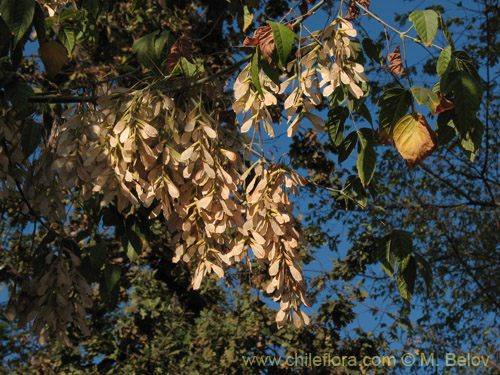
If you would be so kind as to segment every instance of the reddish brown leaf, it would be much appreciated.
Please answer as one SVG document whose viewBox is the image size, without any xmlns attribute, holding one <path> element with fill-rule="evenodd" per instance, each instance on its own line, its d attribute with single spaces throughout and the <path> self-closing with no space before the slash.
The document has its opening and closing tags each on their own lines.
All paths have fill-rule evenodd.
<svg viewBox="0 0 500 375">
<path fill-rule="evenodd" d="M 357 2 L 361 5 L 366 7 L 367 9 L 370 6 L 371 2 L 370 0 L 360 0 Z"/>
<path fill-rule="evenodd" d="M 246 37 L 243 43 L 244 46 L 254 46 L 258 45 L 263 56 L 270 64 L 272 59 L 271 56 L 275 49 L 275 45 L 272 31 L 270 26 L 260 26 L 254 33 L 254 37 Z"/>
<path fill-rule="evenodd" d="M 360 10 L 356 5 L 355 1 L 350 1 L 348 11 L 346 15 L 345 14 L 344 19 L 351 21 L 357 19 L 360 13 Z"/>
<path fill-rule="evenodd" d="M 243 42 L 243 46 L 247 46 L 252 47 L 257 46 L 259 41 L 258 38 L 254 37 L 251 37 L 247 36 Z"/>
<path fill-rule="evenodd" d="M 440 94 L 442 93 L 438 93 L 438 97 L 440 101 L 439 105 L 436 106 L 435 113 L 436 114 L 449 110 L 454 108 L 454 106 L 453 102 L 452 102 Z"/>
<path fill-rule="evenodd" d="M 393 73 L 397 75 L 404 75 L 405 73 L 403 66 L 403 63 L 399 45 L 395 48 L 394 52 L 388 54 L 388 59 L 390 63 L 389 67 L 389 72 Z"/>
<path fill-rule="evenodd" d="M 167 73 L 171 72 L 175 67 L 179 61 L 182 56 L 192 63 L 192 55 L 191 57 L 192 47 L 191 43 L 185 36 L 181 36 L 175 43 L 171 48 L 170 53 L 166 60 L 166 67 Z"/>
</svg>

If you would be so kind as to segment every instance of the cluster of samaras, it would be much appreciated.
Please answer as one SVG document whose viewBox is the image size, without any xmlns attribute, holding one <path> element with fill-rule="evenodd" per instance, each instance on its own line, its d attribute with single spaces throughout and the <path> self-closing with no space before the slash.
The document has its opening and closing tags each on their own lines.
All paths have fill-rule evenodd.
<svg viewBox="0 0 500 375">
<path fill-rule="evenodd" d="M 272 280 L 267 289 L 282 306 L 277 320 L 280 326 L 293 314 L 296 325 L 301 325 L 308 319 L 300 310 L 300 304 L 306 304 L 305 285 L 300 267 L 300 257 L 297 251 L 300 235 L 294 227 L 292 208 L 286 193 L 302 183 L 301 178 L 294 172 L 259 159 L 253 164 L 243 156 L 252 146 L 246 138 L 235 133 L 234 127 L 220 124 L 216 112 L 208 114 L 201 103 L 177 100 L 163 96 L 160 92 L 145 92 L 141 91 L 124 96 L 110 95 L 101 97 L 98 102 L 98 109 L 78 109 L 62 126 L 58 135 L 56 154 L 52 167 L 67 189 L 79 188 L 84 199 L 96 194 L 102 197 L 101 205 L 106 205 L 115 199 L 119 212 L 132 204 L 151 208 L 150 215 L 152 219 L 162 214 L 177 246 L 173 262 L 182 261 L 197 265 L 193 278 L 193 288 L 199 288 L 203 277 L 212 272 L 223 278 L 225 268 L 234 263 L 247 259 L 247 252 L 250 248 L 261 266 L 268 267 Z"/>
<path fill-rule="evenodd" d="M 290 62 L 287 67 L 287 79 L 278 86 L 271 79 L 260 72 L 259 79 L 262 87 L 263 95 L 259 94 L 252 82 L 250 64 L 243 69 L 236 80 L 234 86 L 236 101 L 233 106 L 235 112 L 244 114 L 244 121 L 241 131 L 246 133 L 252 126 L 258 131 L 261 123 L 269 136 L 274 136 L 274 130 L 270 124 L 272 120 L 267 107 L 278 102 L 274 94 L 282 94 L 286 92 L 287 98 L 283 104 L 290 124 L 288 128 L 288 137 L 293 136 L 297 131 L 302 120 L 306 117 L 319 131 L 324 130 L 322 125 L 325 121 L 310 111 L 323 102 L 323 97 L 329 97 L 339 85 L 345 86 L 354 97 L 359 98 L 364 94 L 360 86 L 363 82 L 367 82 L 362 65 L 353 61 L 357 54 L 351 44 L 351 38 L 356 36 L 357 32 L 349 21 L 341 20 L 335 20 L 326 28 L 300 40 L 301 44 L 297 52 L 297 58 Z M 286 91 L 291 82 L 294 87 L 290 92 Z"/>
</svg>

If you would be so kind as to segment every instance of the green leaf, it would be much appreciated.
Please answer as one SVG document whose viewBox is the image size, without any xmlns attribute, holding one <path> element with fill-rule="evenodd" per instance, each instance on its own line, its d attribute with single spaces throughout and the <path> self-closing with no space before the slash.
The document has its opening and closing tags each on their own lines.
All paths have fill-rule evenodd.
<svg viewBox="0 0 500 375">
<path fill-rule="evenodd" d="M 382 240 L 377 249 L 377 258 L 386 274 L 394 280 L 394 275 L 396 263 L 396 259 L 390 250 L 391 243 L 391 239 L 390 235 L 386 235 Z"/>
<path fill-rule="evenodd" d="M 191 77 L 195 76 L 201 72 L 198 65 L 193 64 L 189 62 L 186 58 L 182 57 L 181 56 L 178 63 L 175 67 L 171 73 L 172 74 L 180 73 L 187 77 Z"/>
<path fill-rule="evenodd" d="M 94 17 L 96 17 L 99 11 L 99 0 L 83 0 L 83 7 Z M 134 1 L 132 6 L 134 6 L 134 3 L 137 1 Z"/>
<path fill-rule="evenodd" d="M 137 229 L 135 224 L 131 230 L 127 230 L 124 239 L 124 244 L 125 244 L 124 248 L 126 249 L 127 255 L 131 262 L 135 261 L 142 252 L 143 248 L 143 245 L 140 237 L 136 231 Z"/>
<path fill-rule="evenodd" d="M 454 108 L 458 120 L 456 124 L 461 135 L 462 134 L 466 134 L 468 130 L 474 123 L 476 118 L 476 114 L 480 107 L 482 99 L 483 89 L 480 82 L 471 74 L 467 71 L 459 71 L 455 76 L 453 86 L 454 104 Z"/>
<path fill-rule="evenodd" d="M 368 135 L 371 131 L 371 129 L 364 128 L 368 131 L 362 131 L 365 129 L 360 129 L 357 133 L 359 141 L 358 146 L 358 155 L 357 164 L 358 174 L 363 187 L 367 187 L 375 172 L 376 163 L 376 159 L 377 155 L 373 147 L 373 136 Z"/>
<path fill-rule="evenodd" d="M 441 52 L 437 61 L 436 70 L 438 75 L 441 79 L 448 68 L 452 58 L 452 50 L 450 45 L 447 45 Z"/>
<path fill-rule="evenodd" d="M 472 124 L 472 125 L 466 132 L 464 136 L 461 136 L 461 146 L 466 154 L 473 163 L 476 155 L 481 146 L 482 142 L 482 138 L 484 131 L 484 125 L 477 119 L 475 119 Z"/>
<path fill-rule="evenodd" d="M 158 64 L 162 62 L 167 57 L 170 52 L 171 47 L 175 44 L 175 38 L 171 35 L 169 31 L 165 30 L 158 35 L 153 38 L 152 45 L 152 54 L 154 59 Z"/>
<path fill-rule="evenodd" d="M 372 117 L 370 111 L 366 105 L 367 104 L 363 103 L 356 109 L 355 108 L 355 112 L 359 114 L 372 125 L 373 125 L 373 122 Z"/>
<path fill-rule="evenodd" d="M 262 97 L 263 95 L 263 91 L 261 85 L 259 74 L 260 70 L 260 49 L 257 47 L 254 52 L 252 56 L 251 67 L 251 80 L 257 91 Z"/>
<path fill-rule="evenodd" d="M 120 278 L 121 274 L 121 269 L 119 265 L 115 264 L 107 264 L 105 268 L 104 275 L 106 285 L 108 293 L 110 293 L 116 286 Z"/>
<path fill-rule="evenodd" d="M 397 285 L 401 296 L 408 305 L 411 303 L 414 291 L 416 276 L 416 272 L 417 268 L 415 259 L 412 255 L 408 260 L 406 265 L 401 273 L 398 268 L 396 280 L 397 278 Z"/>
<path fill-rule="evenodd" d="M 400 87 L 393 87 L 395 88 L 390 88 L 384 91 L 377 104 L 381 107 L 379 114 L 379 132 L 381 133 L 385 131 L 392 135 L 392 130 L 395 124 L 407 113 L 412 101 L 412 94 L 407 90 Z"/>
<path fill-rule="evenodd" d="M 253 22 L 254 18 L 254 14 L 247 5 L 243 5 L 243 14 L 242 25 L 243 23 L 242 31 L 245 33 L 249 27 L 250 27 Z"/>
<path fill-rule="evenodd" d="M 382 51 L 379 45 L 375 44 L 372 39 L 368 38 L 364 38 L 362 42 L 362 45 L 365 52 L 368 57 L 381 65 L 385 64 L 384 63 L 384 57 L 382 53 Z"/>
<path fill-rule="evenodd" d="M 43 10 L 40 5 L 36 2 L 33 21 L 33 25 L 34 25 L 38 40 L 40 45 L 47 41 L 46 33 L 45 20 L 45 16 Z"/>
<path fill-rule="evenodd" d="M 458 132 L 455 126 L 453 116 L 453 111 L 446 111 L 439 114 L 437 119 L 436 130 L 438 145 L 444 145 L 448 143 L 455 137 Z"/>
<path fill-rule="evenodd" d="M 90 258 L 91 263 L 93 268 L 97 270 L 99 270 L 104 264 L 106 260 L 107 256 L 107 247 L 105 243 L 99 243 L 89 248 Z"/>
<path fill-rule="evenodd" d="M 366 191 L 363 186 L 358 175 L 351 175 L 346 179 L 346 183 L 342 191 L 344 193 L 346 201 L 351 200 L 357 204 L 364 209 L 366 207 L 368 198 Z"/>
<path fill-rule="evenodd" d="M 133 43 L 132 51 L 138 54 L 139 62 L 145 67 L 150 68 L 159 67 L 168 55 L 172 46 L 175 42 L 175 38 L 166 30 L 161 32 L 157 30 L 138 39 Z"/>
<path fill-rule="evenodd" d="M 34 94 L 33 88 L 21 78 L 17 77 L 12 80 L 5 88 L 5 98 L 12 103 L 13 106 L 18 107 L 23 107 L 29 103 L 29 98 L 33 96 Z"/>
<path fill-rule="evenodd" d="M 266 60 L 267 59 L 261 59 L 260 64 L 261 62 L 261 67 L 266 75 L 277 85 L 280 86 L 281 82 L 279 77 L 280 75 L 280 71 L 276 68 L 272 67 Z"/>
<path fill-rule="evenodd" d="M 342 105 L 346 100 L 348 97 L 348 90 L 345 85 L 339 85 L 333 92 L 330 96 L 329 99 L 329 103 L 330 107 L 334 107 Z"/>
<path fill-rule="evenodd" d="M 147 67 L 151 66 L 151 64 L 154 59 L 153 53 L 152 52 L 152 48 L 154 41 L 155 36 L 160 32 L 157 30 L 138 39 L 133 42 L 132 51 L 138 55 L 139 60 L 143 66 Z"/>
<path fill-rule="evenodd" d="M 41 140 L 41 133 L 39 128 L 39 124 L 33 121 L 29 121 L 31 122 L 26 123 L 22 130 L 21 135 L 21 145 L 23 153 L 26 158 L 30 156 L 36 149 Z"/>
<path fill-rule="evenodd" d="M 358 137 L 356 131 L 353 131 L 343 139 L 342 143 L 339 145 L 338 150 L 338 163 L 340 164 L 344 162 L 350 155 L 354 149 L 356 145 Z"/>
<path fill-rule="evenodd" d="M 14 38 L 13 45 L 15 47 L 29 29 L 33 19 L 35 11 L 35 0 L 1 0 L 0 5 L 0 15 L 7 25 Z"/>
<path fill-rule="evenodd" d="M 349 115 L 349 110 L 344 106 L 331 107 L 328 113 L 328 118 L 325 124 L 331 141 L 334 145 L 338 147 L 342 143 L 344 134 L 344 124 Z"/>
<path fill-rule="evenodd" d="M 436 36 L 438 28 L 438 19 L 439 15 L 436 11 L 432 10 L 425 10 L 423 11 L 415 11 L 410 14 L 409 19 L 413 23 L 416 30 L 420 38 L 424 43 L 425 45 L 430 46 L 432 42 Z"/>
<path fill-rule="evenodd" d="M 390 236 L 391 240 L 390 249 L 391 253 L 394 254 L 399 263 L 401 262 L 410 255 L 411 255 L 413 251 L 413 246 L 412 235 L 409 231 L 401 230 L 397 229 L 392 231 Z"/>
<path fill-rule="evenodd" d="M 291 30 L 287 27 L 281 24 L 270 21 L 266 21 L 272 30 L 280 65 L 283 67 L 286 65 L 286 62 L 295 42 L 295 39 L 299 37 Z"/>
<path fill-rule="evenodd" d="M 421 276 L 424 280 L 426 287 L 426 293 L 429 297 L 432 292 L 433 282 L 433 278 L 432 269 L 430 265 L 421 255 L 417 254 L 414 255 L 418 265 L 418 269 Z"/>
<path fill-rule="evenodd" d="M 411 91 L 416 100 L 417 100 L 418 104 L 422 105 L 424 104 L 428 106 L 430 110 L 432 115 L 434 115 L 437 107 L 440 103 L 438 96 L 434 91 L 418 86 L 411 87 Z"/>
<path fill-rule="evenodd" d="M 75 46 L 75 43 L 76 39 L 74 30 L 72 29 L 70 25 L 66 24 L 65 24 L 60 28 L 58 36 L 62 43 L 65 47 L 68 52 L 69 55 L 71 56 Z"/>
</svg>

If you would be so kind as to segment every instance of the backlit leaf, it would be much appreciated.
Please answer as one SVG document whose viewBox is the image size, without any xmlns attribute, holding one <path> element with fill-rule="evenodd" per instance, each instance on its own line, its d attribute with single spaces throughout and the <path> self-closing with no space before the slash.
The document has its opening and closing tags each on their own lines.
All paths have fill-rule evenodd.
<svg viewBox="0 0 500 375">
<path fill-rule="evenodd" d="M 256 89 L 259 94 L 263 96 L 263 92 L 260 81 L 259 73 L 260 69 L 260 62 L 259 64 L 260 57 L 260 52 L 259 48 L 256 48 L 252 56 L 251 67 L 251 78 L 252 82 Z"/>
<path fill-rule="evenodd" d="M 107 264 L 104 272 L 104 276 L 107 289 L 108 293 L 110 293 L 116 286 L 120 278 L 121 274 L 121 269 L 119 265 L 115 264 Z"/>
<path fill-rule="evenodd" d="M 349 110 L 344 106 L 337 106 L 330 109 L 328 113 L 328 118 L 325 124 L 331 141 L 334 145 L 338 147 L 342 143 L 344 134 L 344 124 L 349 115 Z"/>
<path fill-rule="evenodd" d="M 411 93 L 406 89 L 399 87 L 393 87 L 395 88 L 390 88 L 384 91 L 377 104 L 381 107 L 379 114 L 379 132 L 388 131 L 386 132 L 392 133 L 392 129 L 397 122 L 407 113 L 412 101 Z"/>
<path fill-rule="evenodd" d="M 368 185 L 374 174 L 376 165 L 376 159 L 377 155 L 373 147 L 373 141 L 371 136 L 366 134 L 372 131 L 369 129 L 365 129 L 368 131 L 364 131 L 361 128 L 357 133 L 359 141 L 358 146 L 358 155 L 357 164 L 358 174 L 362 184 L 364 188 Z"/>
<path fill-rule="evenodd" d="M 71 56 L 75 46 L 75 43 L 76 39 L 74 30 L 68 25 L 64 24 L 59 31 L 58 36 L 68 52 L 69 55 Z"/>
<path fill-rule="evenodd" d="M 281 66 L 285 66 L 286 62 L 295 42 L 296 37 L 298 39 L 297 35 L 291 30 L 287 27 L 281 24 L 275 22 L 267 21 L 272 30 L 278 56 Z"/>
<path fill-rule="evenodd" d="M 415 11 L 410 14 L 409 19 L 413 23 L 416 30 L 420 38 L 424 43 L 425 45 L 430 46 L 432 42 L 436 36 L 438 28 L 438 18 L 439 16 L 437 12 L 433 10 L 425 10 L 423 11 Z"/>
<path fill-rule="evenodd" d="M 396 147 L 406 161 L 409 168 L 412 169 L 421 162 L 433 152 L 437 145 L 436 135 L 435 134 L 428 124 L 424 116 L 420 114 L 409 114 L 405 116 L 395 125 L 393 134 Z"/>
<path fill-rule="evenodd" d="M 436 108 L 439 106 L 440 102 L 438 95 L 434 91 L 418 86 L 411 87 L 411 91 L 416 100 L 417 100 L 418 104 L 422 105 L 424 104 L 428 106 L 433 116 L 436 112 Z"/>
</svg>

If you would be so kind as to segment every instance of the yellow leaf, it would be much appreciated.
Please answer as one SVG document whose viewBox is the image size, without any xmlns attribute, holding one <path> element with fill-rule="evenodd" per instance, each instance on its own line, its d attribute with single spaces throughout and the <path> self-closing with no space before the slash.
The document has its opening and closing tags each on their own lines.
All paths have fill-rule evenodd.
<svg viewBox="0 0 500 375">
<path fill-rule="evenodd" d="M 51 41 L 42 44 L 38 52 L 47 72 L 49 79 L 53 79 L 61 70 L 62 68 L 69 60 L 67 52 L 63 45 L 56 41 Z"/>
<path fill-rule="evenodd" d="M 406 161 L 409 168 L 412 169 L 421 162 L 433 152 L 437 145 L 436 135 L 432 128 L 428 124 L 424 116 L 420 114 L 408 114 L 399 120 L 394 129 L 393 136 L 397 149 Z"/>
</svg>

